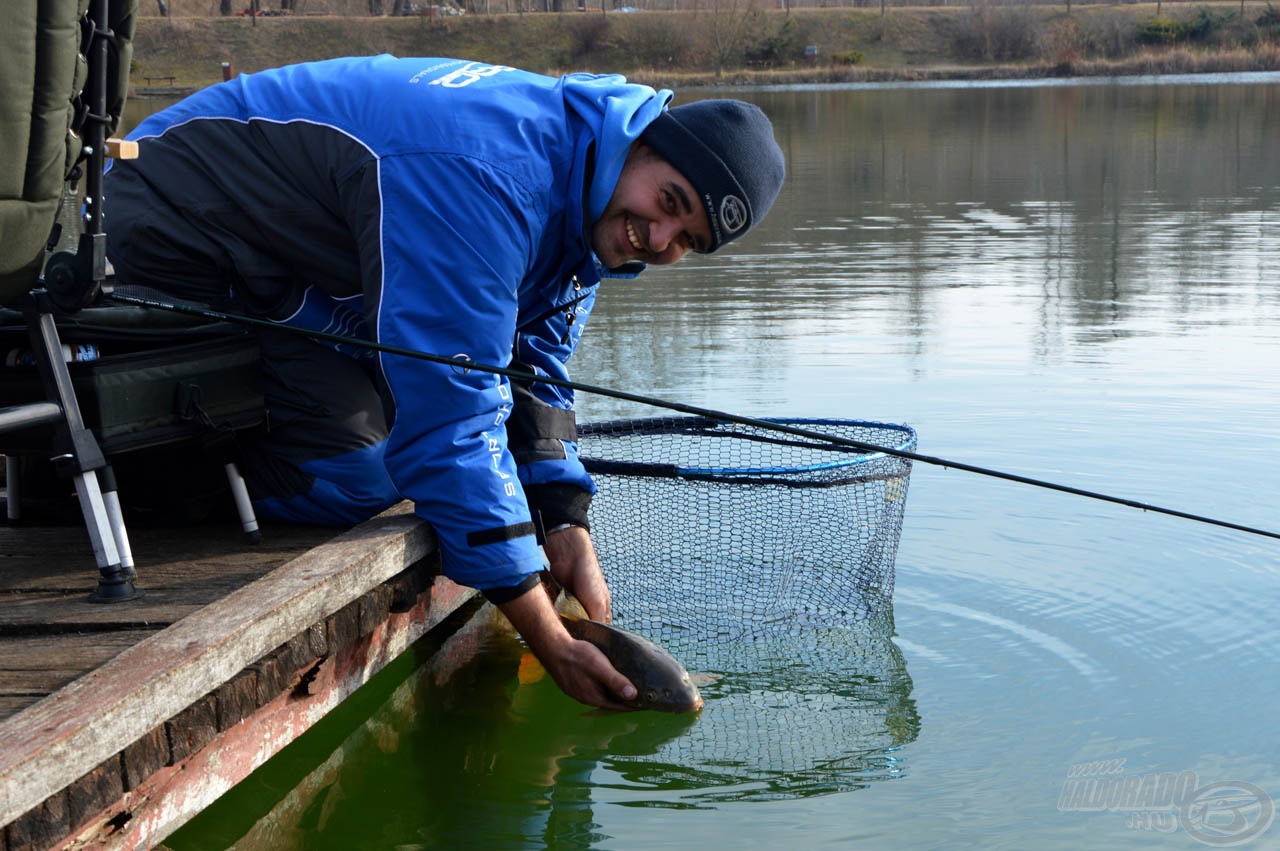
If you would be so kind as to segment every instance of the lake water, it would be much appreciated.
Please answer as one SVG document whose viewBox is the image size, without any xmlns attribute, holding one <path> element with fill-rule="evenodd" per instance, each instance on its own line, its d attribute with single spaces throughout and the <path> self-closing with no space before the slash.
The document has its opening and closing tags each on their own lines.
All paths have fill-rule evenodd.
<svg viewBox="0 0 1280 851">
<path fill-rule="evenodd" d="M 1272 798 L 1280 798 L 1280 540 L 916 462 L 909 481 L 892 600 L 869 617 L 798 623 L 702 660 L 715 673 L 701 717 L 586 714 L 544 680 L 518 676 L 522 649 L 511 637 L 466 629 L 435 657 L 426 643 L 169 841 L 171 848 L 848 848 L 1198 848 L 1249 839 L 1248 847 L 1280 848 Z M 1280 530 L 1280 78 L 1274 75 L 1020 84 L 806 88 L 732 92 L 762 105 L 774 119 L 789 162 L 789 181 L 766 223 L 720 259 L 695 258 L 632 283 L 609 284 L 591 318 L 575 379 L 752 416 L 860 419 L 906 424 L 918 431 L 920 452 L 1273 531 Z M 582 397 L 580 421 L 664 413 L 600 397 Z M 719 590 L 728 611 L 760 577 L 746 569 Z M 664 591 L 677 607 L 695 572 L 672 571 Z M 790 521 L 819 542 L 822 516 Z M 808 557 L 847 565 L 850 553 L 821 551 Z"/>
</svg>

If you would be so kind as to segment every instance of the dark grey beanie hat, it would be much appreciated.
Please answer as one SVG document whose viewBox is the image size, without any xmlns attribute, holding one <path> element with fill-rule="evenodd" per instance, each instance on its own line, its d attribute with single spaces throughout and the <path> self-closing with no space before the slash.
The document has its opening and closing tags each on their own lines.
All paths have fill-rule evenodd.
<svg viewBox="0 0 1280 851">
<path fill-rule="evenodd" d="M 646 128 L 640 137 L 688 179 L 700 196 L 710 221 L 712 240 L 708 252 L 713 251 L 750 230 L 764 217 L 779 193 L 785 174 L 784 156 L 775 139 L 770 121 L 758 107 L 738 100 L 712 99 L 675 107 L 664 112 Z"/>
</svg>

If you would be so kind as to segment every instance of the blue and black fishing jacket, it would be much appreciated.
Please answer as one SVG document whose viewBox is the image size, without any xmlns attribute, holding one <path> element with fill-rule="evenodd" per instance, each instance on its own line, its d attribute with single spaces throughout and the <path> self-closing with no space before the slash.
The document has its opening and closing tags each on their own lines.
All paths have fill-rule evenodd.
<svg viewBox="0 0 1280 851">
<path fill-rule="evenodd" d="M 385 344 L 565 378 L 602 276 L 589 244 L 589 229 L 613 194 L 629 147 L 666 106 L 672 94 L 625 82 L 622 77 L 576 74 L 554 79 L 502 66 L 455 60 L 381 56 L 308 63 L 245 76 L 207 89 L 146 120 L 129 136 L 141 142 L 137 166 L 117 162 L 112 171 L 139 167 L 143 180 L 108 179 L 108 195 L 147 191 L 148 207 L 113 238 L 146 242 L 146 256 L 107 246 L 118 269 L 180 295 L 194 257 L 217 268 L 228 304 L 277 322 L 372 339 Z M 438 532 L 446 576 L 494 594 L 526 586 L 542 567 L 529 505 L 533 493 L 546 492 L 560 519 L 581 517 L 595 487 L 576 456 L 572 391 L 537 383 L 525 389 L 497 375 L 364 350 L 351 353 L 370 360 L 394 420 L 381 453 L 394 486 Z M 274 515 L 306 522 L 306 508 L 274 505 Z M 121 269 L 121 263 L 143 262 L 149 269 Z M 163 185 L 146 176 L 168 171 Z"/>
</svg>

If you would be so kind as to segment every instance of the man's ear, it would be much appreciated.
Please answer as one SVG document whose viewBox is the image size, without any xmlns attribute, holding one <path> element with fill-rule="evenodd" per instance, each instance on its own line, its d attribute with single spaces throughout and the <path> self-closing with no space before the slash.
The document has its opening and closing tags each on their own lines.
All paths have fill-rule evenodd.
<svg viewBox="0 0 1280 851">
<path fill-rule="evenodd" d="M 628 164 L 635 162 L 642 162 L 654 159 L 660 159 L 661 157 L 654 148 L 647 143 L 638 138 L 631 146 L 628 152 L 627 159 Z"/>
</svg>

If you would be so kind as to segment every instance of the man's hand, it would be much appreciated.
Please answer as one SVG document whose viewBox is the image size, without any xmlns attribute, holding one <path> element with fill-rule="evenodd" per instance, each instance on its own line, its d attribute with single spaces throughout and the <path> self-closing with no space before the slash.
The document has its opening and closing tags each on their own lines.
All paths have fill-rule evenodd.
<svg viewBox="0 0 1280 851">
<path fill-rule="evenodd" d="M 636 699 L 636 688 L 612 666 L 603 653 L 591 643 L 575 639 L 566 631 L 547 594 L 541 586 L 536 586 L 521 596 L 498 606 L 529 645 L 531 650 L 562 690 L 572 698 L 592 706 L 622 710 L 631 709 L 623 702 Z"/>
<path fill-rule="evenodd" d="M 571 526 L 548 534 L 544 549 L 550 563 L 550 570 L 555 579 L 582 604 L 591 619 L 603 623 L 611 623 L 611 595 L 600 566 L 588 531 L 582 527 Z"/>
</svg>

